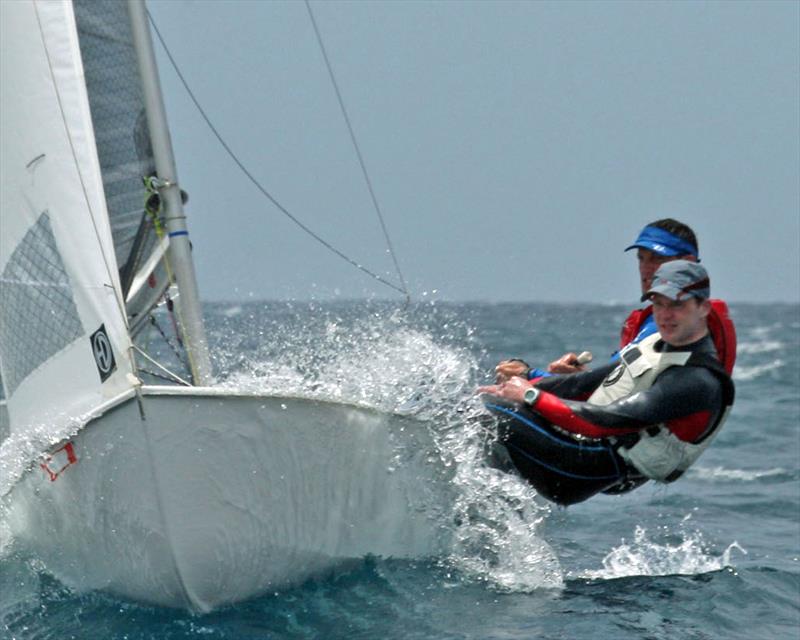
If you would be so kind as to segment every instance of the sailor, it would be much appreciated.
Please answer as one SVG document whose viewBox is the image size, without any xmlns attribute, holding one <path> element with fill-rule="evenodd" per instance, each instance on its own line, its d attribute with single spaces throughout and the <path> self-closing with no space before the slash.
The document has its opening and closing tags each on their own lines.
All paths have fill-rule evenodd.
<svg viewBox="0 0 800 640">
<path fill-rule="evenodd" d="M 667 218 L 654 221 L 644 227 L 634 242 L 625 251 L 636 249 L 640 284 L 643 294 L 650 288 L 655 271 L 663 264 L 678 259 L 694 262 L 700 262 L 697 237 L 693 230 L 687 225 L 674 219 Z M 736 353 L 736 333 L 725 302 L 721 300 L 710 300 L 712 310 L 709 315 L 709 326 L 720 358 L 729 373 L 732 371 Z M 496 370 L 499 382 L 515 375 L 533 379 L 555 373 L 574 373 L 585 370 L 575 353 L 570 352 L 551 362 L 546 370 L 529 367 L 522 359 L 505 360 L 497 365 Z M 622 327 L 619 348 L 640 341 L 656 332 L 656 327 L 650 304 L 631 312 Z M 612 357 L 612 361 L 618 358 L 619 350 Z"/>
<path fill-rule="evenodd" d="M 583 437 L 609 439 L 628 470 L 628 479 L 635 484 L 648 478 L 665 483 L 677 479 L 700 455 L 719 431 L 733 403 L 734 384 L 720 361 L 708 327 L 708 317 L 711 311 L 709 278 L 705 268 L 696 262 L 675 259 L 660 266 L 642 299 L 651 301 L 658 332 L 622 349 L 618 360 L 596 369 L 571 375 L 553 375 L 532 383 L 515 376 L 498 385 L 482 387 L 479 391 L 527 404 L 535 414 L 564 431 Z"/>
</svg>

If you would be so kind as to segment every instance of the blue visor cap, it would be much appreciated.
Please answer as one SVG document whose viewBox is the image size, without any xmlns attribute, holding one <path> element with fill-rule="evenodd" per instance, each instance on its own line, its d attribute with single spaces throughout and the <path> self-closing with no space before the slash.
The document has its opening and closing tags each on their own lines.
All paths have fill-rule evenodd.
<svg viewBox="0 0 800 640">
<path fill-rule="evenodd" d="M 635 242 L 624 250 L 627 251 L 636 248 L 644 248 L 660 255 L 672 257 L 682 255 L 691 255 L 699 260 L 697 248 L 685 240 L 661 228 L 652 226 L 646 226 L 640 233 Z"/>
</svg>

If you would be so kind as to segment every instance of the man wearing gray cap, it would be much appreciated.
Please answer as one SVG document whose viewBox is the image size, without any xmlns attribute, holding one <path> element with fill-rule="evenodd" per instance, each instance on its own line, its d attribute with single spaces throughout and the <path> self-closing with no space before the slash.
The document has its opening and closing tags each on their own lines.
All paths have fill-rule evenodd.
<svg viewBox="0 0 800 640">
<path fill-rule="evenodd" d="M 480 391 L 528 405 L 534 415 L 572 434 L 611 441 L 624 476 L 615 486 L 597 490 L 622 490 L 635 486 L 648 479 L 664 482 L 674 481 L 699 457 L 723 424 L 734 399 L 733 382 L 720 361 L 708 328 L 707 318 L 711 310 L 709 278 L 704 266 L 684 259 L 664 263 L 657 271 L 650 286 L 641 298 L 652 302 L 655 321 L 659 332 L 621 350 L 619 360 L 587 372 L 543 378 L 533 384 L 519 377 L 514 377 L 499 385 L 483 387 Z M 588 401 L 573 400 L 588 395 Z"/>
<path fill-rule="evenodd" d="M 675 260 L 686 260 L 692 262 L 700 262 L 697 237 L 689 226 L 673 218 L 665 218 L 646 224 L 635 240 L 625 251 L 636 250 L 640 285 L 643 293 L 649 289 L 656 270 L 662 265 Z M 712 300 L 708 321 L 720 359 L 728 372 L 732 371 L 736 355 L 736 333 L 725 302 L 721 300 Z M 517 358 L 500 362 L 496 368 L 498 382 L 513 376 L 521 376 L 531 380 L 554 373 L 575 373 L 586 369 L 576 353 L 569 352 L 549 364 L 546 370 L 529 367 L 524 361 Z M 629 344 L 639 342 L 657 331 L 651 307 L 647 306 L 631 312 L 623 324 L 619 346 L 620 350 Z M 618 357 L 618 352 L 611 357 L 615 362 Z"/>
</svg>

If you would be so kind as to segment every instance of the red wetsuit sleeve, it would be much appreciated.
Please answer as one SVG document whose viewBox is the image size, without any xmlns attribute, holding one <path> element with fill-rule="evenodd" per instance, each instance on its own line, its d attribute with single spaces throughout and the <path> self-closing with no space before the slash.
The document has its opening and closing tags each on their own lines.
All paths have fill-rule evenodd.
<svg viewBox="0 0 800 640">
<path fill-rule="evenodd" d="M 534 407 L 536 412 L 553 424 L 573 433 L 595 438 L 607 437 L 614 435 L 620 435 L 637 431 L 639 427 L 608 427 L 600 426 L 577 415 L 569 405 L 553 394 L 542 391 Z"/>
<path fill-rule="evenodd" d="M 659 424 L 666 424 L 671 431 L 682 440 L 694 442 L 703 435 L 723 409 L 722 384 L 712 372 L 702 367 L 674 367 L 662 373 L 650 388 L 619 399 L 607 405 L 599 405 L 561 398 L 538 387 L 542 391 L 533 409 L 551 423 L 573 433 L 595 438 L 626 434 Z"/>
</svg>

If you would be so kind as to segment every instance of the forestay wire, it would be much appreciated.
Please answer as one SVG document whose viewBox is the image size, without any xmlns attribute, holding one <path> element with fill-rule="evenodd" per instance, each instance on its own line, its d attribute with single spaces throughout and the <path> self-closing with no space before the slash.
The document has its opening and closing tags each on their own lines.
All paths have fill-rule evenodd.
<svg viewBox="0 0 800 640">
<path fill-rule="evenodd" d="M 358 159 L 367 186 L 384 235 L 385 240 L 393 261 L 399 279 L 406 296 L 406 302 L 410 301 L 410 296 L 391 241 L 383 216 L 356 137 L 328 56 L 309 1 L 305 0 L 305 4 L 323 57 L 332 83 Z"/>
<path fill-rule="evenodd" d="M 148 11 L 148 17 L 156 35 L 181 83 L 203 119 L 219 143 L 233 161 L 256 188 L 280 211 L 305 232 L 329 250 L 350 264 L 379 282 L 404 295 L 408 304 L 410 298 L 405 281 L 400 270 L 381 214 L 359 150 L 337 86 L 331 70 L 323 46 L 323 53 L 350 131 L 363 170 L 366 178 L 369 190 L 375 204 L 387 243 L 400 279 L 401 287 L 391 282 L 362 265 L 339 250 L 312 230 L 296 217 L 273 196 L 266 189 L 246 167 L 227 143 L 214 125 L 197 99 L 179 68 L 156 24 L 152 14 Z M 313 14 L 312 21 L 316 32 L 316 25 L 313 21 Z"/>
</svg>

